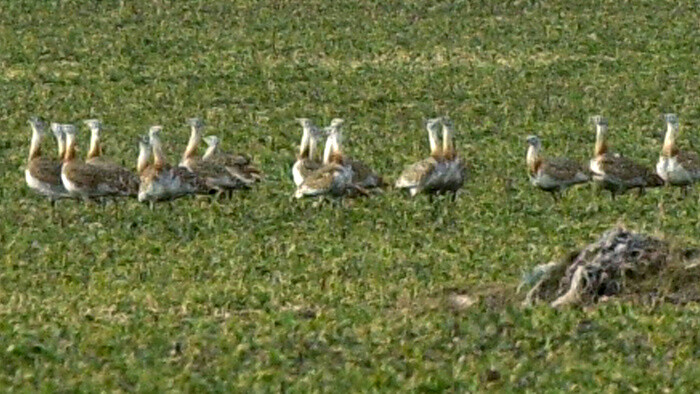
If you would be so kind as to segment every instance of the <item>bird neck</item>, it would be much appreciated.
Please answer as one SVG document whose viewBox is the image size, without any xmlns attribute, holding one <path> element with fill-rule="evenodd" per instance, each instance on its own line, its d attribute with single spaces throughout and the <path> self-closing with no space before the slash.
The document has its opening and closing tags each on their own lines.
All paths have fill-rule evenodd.
<svg viewBox="0 0 700 394">
<path fill-rule="evenodd" d="M 56 135 L 55 138 L 56 138 L 58 154 L 58 160 L 61 161 L 65 155 L 66 147 L 64 137 L 61 135 Z"/>
<path fill-rule="evenodd" d="M 150 146 L 144 145 L 140 147 L 139 155 L 137 161 L 136 170 L 137 168 L 137 173 L 140 174 L 147 168 L 151 153 L 149 147 Z"/>
<path fill-rule="evenodd" d="M 74 160 L 75 160 L 76 156 L 75 147 L 75 138 L 73 134 L 67 134 L 66 137 L 66 151 L 64 157 L 64 162 L 70 162 Z"/>
<path fill-rule="evenodd" d="M 443 156 L 448 160 L 452 160 L 455 156 L 455 152 L 453 140 L 453 133 L 452 128 L 448 126 L 443 128 Z"/>
<path fill-rule="evenodd" d="M 526 161 L 528 169 L 531 174 L 535 174 L 541 165 L 542 163 L 542 159 L 540 155 L 540 148 L 535 145 L 530 145 L 528 149 Z"/>
<path fill-rule="evenodd" d="M 323 164 L 329 164 L 334 151 L 334 135 L 330 135 L 326 140 L 325 147 L 324 145 L 323 160 Z"/>
<path fill-rule="evenodd" d="M 595 156 L 601 156 L 607 152 L 608 148 L 606 141 L 606 129 L 602 126 L 596 126 L 597 129 L 596 134 L 595 152 Z"/>
<path fill-rule="evenodd" d="M 41 157 L 41 144 L 42 136 L 40 132 L 36 130 L 33 130 L 30 146 L 29 155 L 28 160 L 30 161 L 37 158 Z"/>
<path fill-rule="evenodd" d="M 215 154 L 217 147 L 217 145 L 215 144 L 211 144 L 213 145 L 208 146 L 202 158 L 202 159 L 206 160 L 211 158 Z"/>
<path fill-rule="evenodd" d="M 90 146 L 87 156 L 87 160 L 88 159 L 99 157 L 102 153 L 100 145 L 100 141 L 99 134 L 97 130 L 93 130 L 91 135 Z"/>
<path fill-rule="evenodd" d="M 664 142 L 662 150 L 662 154 L 667 157 L 671 157 L 677 154 L 677 149 L 675 143 L 676 138 L 678 131 L 678 127 L 669 123 L 667 126 L 667 130 L 665 135 Z"/>
<path fill-rule="evenodd" d="M 440 146 L 438 142 L 438 135 L 436 130 L 430 129 L 429 128 L 428 132 L 431 155 L 434 159 L 442 159 L 443 153 Z"/>
<path fill-rule="evenodd" d="M 183 156 L 183 160 L 189 159 L 195 156 L 197 147 L 199 143 L 201 138 L 201 134 L 198 128 L 193 126 L 191 130 L 191 133 L 189 141 Z"/>
<path fill-rule="evenodd" d="M 309 150 L 310 140 L 310 130 L 306 127 L 304 127 L 303 130 L 302 136 L 299 148 L 299 158 L 301 159 L 310 156 Z"/>
<path fill-rule="evenodd" d="M 158 138 L 151 138 L 151 143 L 153 152 L 154 160 L 154 166 L 157 168 L 162 168 L 165 163 L 164 154 L 163 155 L 162 144 Z"/>
<path fill-rule="evenodd" d="M 317 137 L 313 136 L 309 139 L 308 148 L 308 159 L 314 161 L 312 160 L 316 160 L 317 153 L 318 147 L 318 142 Z"/>
</svg>

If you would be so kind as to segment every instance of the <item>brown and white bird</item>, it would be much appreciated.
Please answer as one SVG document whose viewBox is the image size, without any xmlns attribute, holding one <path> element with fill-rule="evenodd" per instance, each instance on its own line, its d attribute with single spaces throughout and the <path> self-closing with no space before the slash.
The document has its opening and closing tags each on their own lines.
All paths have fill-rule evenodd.
<svg viewBox="0 0 700 394">
<path fill-rule="evenodd" d="M 405 168 L 395 183 L 396 188 L 408 190 L 411 196 L 423 193 L 433 194 L 439 192 L 443 187 L 442 182 L 447 172 L 447 166 L 445 162 L 442 150 L 440 146 L 438 136 L 441 118 L 435 118 L 427 120 L 426 125 L 430 147 L 430 157 L 424 159 Z"/>
<path fill-rule="evenodd" d="M 610 153 L 606 140 L 608 125 L 607 120 L 600 116 L 594 116 L 592 120 L 596 128 L 596 140 L 594 153 L 594 157 L 590 162 L 590 168 L 593 181 L 598 184 L 604 189 L 610 191 L 613 199 L 619 194 L 631 189 L 635 188 L 639 189 L 640 195 L 646 188 L 662 186 L 664 181 L 657 175 L 645 167 L 621 155 Z"/>
<path fill-rule="evenodd" d="M 160 137 L 162 126 L 157 125 L 150 128 L 148 137 L 142 139 L 139 143 L 140 150 L 136 167 L 140 177 L 140 184 L 138 198 L 139 202 L 147 202 L 168 201 L 192 194 L 208 194 L 209 188 L 205 182 L 196 175 L 183 167 L 175 167 L 168 164 L 164 154 Z M 149 163 L 151 149 L 154 157 L 153 164 Z"/>
<path fill-rule="evenodd" d="M 343 164 L 351 168 L 353 174 L 352 183 L 363 189 L 371 189 L 378 188 L 384 185 L 383 179 L 372 170 L 369 166 L 362 162 L 362 161 L 350 158 L 344 155 L 343 158 Z M 340 118 L 334 118 L 325 130 L 329 135 L 334 132 L 340 136 L 341 128 L 344 124 L 344 120 Z"/>
<path fill-rule="evenodd" d="M 76 143 L 76 127 L 70 124 L 60 126 L 66 137 L 66 150 L 61 171 L 61 179 L 64 186 L 71 195 L 85 199 L 104 197 L 136 196 L 139 188 L 139 181 L 136 175 L 127 170 L 114 169 L 88 164 L 77 159 L 75 147 Z"/>
<path fill-rule="evenodd" d="M 101 122 L 97 119 L 89 119 L 82 122 L 90 129 L 91 135 L 89 149 L 86 158 L 85 163 L 93 165 L 112 167 L 113 166 L 118 166 L 114 162 L 108 159 L 103 156 L 103 150 L 101 145 L 100 134 L 102 127 Z"/>
<path fill-rule="evenodd" d="M 542 190 L 550 193 L 557 202 L 564 190 L 574 185 L 588 182 L 590 179 L 590 175 L 583 165 L 573 160 L 563 157 L 548 159 L 542 156 L 541 142 L 538 136 L 531 135 L 527 137 L 528 149 L 526 159 L 528 174 L 531 183 Z"/>
<path fill-rule="evenodd" d="M 198 118 L 191 118 L 187 121 L 191 128 L 191 135 L 181 161 L 179 165 L 189 170 L 205 181 L 209 188 L 220 193 L 238 189 L 249 188 L 246 184 L 230 174 L 229 170 L 223 165 L 207 160 L 202 160 L 197 154 L 197 149 L 202 137 L 203 122 Z"/>
<path fill-rule="evenodd" d="M 680 150 L 676 145 L 679 129 L 678 117 L 674 114 L 665 114 L 664 117 L 667 128 L 663 146 L 659 160 L 656 167 L 657 174 L 662 178 L 666 185 L 680 186 L 685 194 L 688 186 L 700 180 L 700 158 L 696 152 L 684 150 Z"/>
<path fill-rule="evenodd" d="M 442 181 L 443 185 L 442 187 L 444 192 L 452 193 L 454 199 L 458 190 L 463 186 L 465 179 L 465 168 L 463 160 L 458 154 L 454 146 L 454 128 L 451 120 L 447 117 L 441 118 L 443 137 L 443 146 L 442 153 L 445 164 L 447 167 L 444 178 Z"/>
<path fill-rule="evenodd" d="M 300 143 L 299 152 L 296 160 L 292 167 L 292 175 L 294 183 L 297 187 L 302 184 L 304 180 L 307 176 L 321 167 L 322 163 L 317 156 L 318 144 L 321 134 L 320 130 L 316 127 L 310 119 L 306 118 L 298 118 L 297 121 L 302 125 L 302 138 Z"/>
<path fill-rule="evenodd" d="M 65 146 L 66 148 L 65 140 L 65 136 L 59 123 L 51 122 L 50 127 L 55 138 L 57 143 L 57 151 L 58 149 L 57 162 L 62 163 L 65 152 Z"/>
<path fill-rule="evenodd" d="M 225 167 L 231 175 L 235 177 L 246 185 L 249 186 L 263 179 L 262 172 L 253 166 L 249 158 L 245 156 L 219 151 L 220 139 L 216 136 L 213 135 L 202 138 L 208 146 L 201 160 L 215 162 L 216 163 Z"/>
<path fill-rule="evenodd" d="M 317 170 L 308 175 L 297 189 L 295 193 L 295 198 L 323 196 L 342 197 L 346 195 L 350 190 L 357 190 L 362 192 L 362 189 L 352 183 L 352 170 L 350 166 L 343 164 L 344 160 L 342 153 L 342 144 L 340 132 L 335 130 L 327 137 L 324 153 L 324 164 Z"/>
<path fill-rule="evenodd" d="M 47 197 L 53 206 L 56 200 L 69 197 L 67 190 L 63 186 L 61 179 L 61 161 L 42 156 L 41 147 L 41 143 L 44 136 L 46 124 L 37 117 L 32 117 L 29 121 L 32 131 L 28 160 L 27 166 L 25 170 L 25 179 L 27 184 L 30 189 L 38 193 Z M 55 135 L 58 143 L 58 151 L 60 157 L 62 146 L 62 139 L 59 128 L 53 135 Z"/>
</svg>

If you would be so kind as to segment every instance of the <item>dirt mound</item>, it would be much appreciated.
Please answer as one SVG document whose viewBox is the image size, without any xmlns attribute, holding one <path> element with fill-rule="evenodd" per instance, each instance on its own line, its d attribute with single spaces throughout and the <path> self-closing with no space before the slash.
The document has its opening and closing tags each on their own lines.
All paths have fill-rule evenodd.
<svg viewBox="0 0 700 394">
<path fill-rule="evenodd" d="M 560 261 L 539 265 L 524 277 L 521 287 L 531 287 L 523 303 L 529 305 L 538 302 L 548 302 L 554 307 L 576 304 L 590 304 L 611 296 L 642 296 L 682 303 L 700 300 L 700 264 L 694 263 L 698 255 L 697 250 L 679 249 L 665 240 L 619 228 L 614 228 L 604 233 L 598 240 L 582 249 L 573 252 Z"/>
</svg>

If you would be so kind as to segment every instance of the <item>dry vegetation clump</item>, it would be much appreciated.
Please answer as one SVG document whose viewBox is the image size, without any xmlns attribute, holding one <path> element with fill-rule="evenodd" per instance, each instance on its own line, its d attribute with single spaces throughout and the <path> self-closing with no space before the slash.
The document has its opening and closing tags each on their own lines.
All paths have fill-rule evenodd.
<svg viewBox="0 0 700 394">
<path fill-rule="evenodd" d="M 525 298 L 524 304 L 529 305 L 540 301 L 549 302 L 552 307 L 558 307 L 575 304 L 591 304 L 612 296 L 641 296 L 670 301 L 676 303 L 684 303 L 700 300 L 697 282 L 700 272 L 696 263 L 697 251 L 673 245 L 666 240 L 620 228 L 614 228 L 603 233 L 599 239 L 580 250 L 573 251 L 560 261 L 539 265 L 526 275 L 522 285 L 532 285 Z"/>
</svg>

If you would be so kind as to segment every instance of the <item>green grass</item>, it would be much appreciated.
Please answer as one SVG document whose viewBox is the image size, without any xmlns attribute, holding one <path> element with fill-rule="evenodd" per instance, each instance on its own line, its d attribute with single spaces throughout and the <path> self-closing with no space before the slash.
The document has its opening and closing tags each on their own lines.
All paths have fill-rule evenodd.
<svg viewBox="0 0 700 394">
<path fill-rule="evenodd" d="M 592 155 L 593 132 L 585 121 L 598 112 L 610 118 L 611 143 L 618 151 L 652 165 L 660 149 L 661 112 L 674 111 L 681 116 L 683 145 L 697 147 L 700 124 L 699 27 L 694 2 L 618 2 L 514 1 L 503 7 L 464 1 L 303 2 L 209 1 L 95 2 L 30 0 L 4 3 L 0 15 L 0 118 L 4 128 L 0 149 L 0 387 L 17 390 L 146 391 L 178 390 L 409 391 L 562 391 L 697 390 L 700 380 L 700 307 L 610 302 L 591 309 L 519 308 L 517 299 L 483 301 L 458 314 L 444 301 L 450 293 L 514 287 L 524 270 L 592 240 L 616 223 L 697 246 L 698 192 L 681 201 L 674 190 L 654 190 L 639 198 L 629 194 L 613 202 L 586 186 L 570 191 L 559 205 L 529 185 L 524 171 L 525 135 L 540 134 L 546 152 L 585 160 Z M 268 175 L 267 182 L 222 204 L 187 198 L 151 211 L 133 200 L 103 208 L 63 200 L 51 218 L 48 203 L 27 190 L 22 172 L 29 142 L 28 116 L 35 114 L 64 123 L 97 116 L 109 127 L 104 134 L 107 155 L 134 165 L 138 138 L 153 123 L 162 123 L 169 160 L 176 162 L 187 138 L 186 117 L 201 116 L 229 151 L 249 151 Z M 336 115 L 346 119 L 346 150 L 392 179 L 409 163 L 427 154 L 423 118 L 449 113 L 458 128 L 458 147 L 470 165 L 469 181 L 455 204 L 407 198 L 396 192 L 353 202 L 345 210 L 289 201 L 294 189 L 289 174 L 301 128 L 292 119 L 307 115 L 323 125 Z M 500 372 L 500 379 L 486 379 L 491 369 Z M 84 154 L 87 132 L 82 128 L 80 142 Z"/>
</svg>

